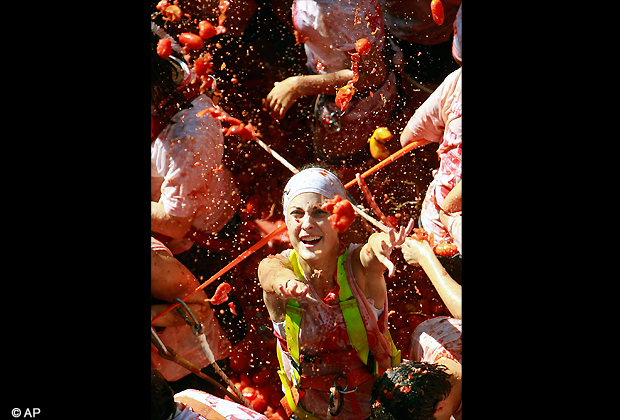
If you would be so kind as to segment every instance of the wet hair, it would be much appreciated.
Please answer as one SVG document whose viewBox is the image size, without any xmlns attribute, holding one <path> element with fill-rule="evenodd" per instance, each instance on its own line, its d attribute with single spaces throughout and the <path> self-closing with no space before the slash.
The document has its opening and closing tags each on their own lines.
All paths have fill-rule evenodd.
<svg viewBox="0 0 620 420">
<path fill-rule="evenodd" d="M 446 372 L 447 366 L 422 362 L 405 361 L 385 372 L 377 379 L 371 390 L 371 419 L 378 420 L 433 420 L 436 404 L 447 397 L 451 391 L 450 374 Z"/>
<path fill-rule="evenodd" d="M 176 404 L 174 400 L 174 392 L 164 377 L 158 370 L 151 368 L 151 420 L 165 420 L 171 417 L 172 414 L 176 412 Z"/>
<path fill-rule="evenodd" d="M 178 85 L 174 82 L 178 74 L 183 71 L 171 58 L 165 59 L 161 58 L 156 52 L 157 44 L 160 39 L 160 37 L 151 31 L 151 105 L 155 107 L 158 117 L 168 125 L 170 118 L 166 116 L 166 109 L 173 107 L 179 111 L 183 109 L 191 108 L 192 104 L 188 101 L 182 93 L 177 90 Z M 182 56 L 173 51 L 170 57 L 175 57 L 182 60 Z"/>
</svg>

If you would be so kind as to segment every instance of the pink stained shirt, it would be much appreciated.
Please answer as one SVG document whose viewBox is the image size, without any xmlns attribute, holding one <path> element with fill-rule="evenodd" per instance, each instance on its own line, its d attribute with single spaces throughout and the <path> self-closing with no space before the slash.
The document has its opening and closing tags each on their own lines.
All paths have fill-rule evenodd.
<svg viewBox="0 0 620 420">
<path fill-rule="evenodd" d="M 228 420 L 268 420 L 268 418 L 264 415 L 237 403 L 219 398 L 206 392 L 194 389 L 187 389 L 176 394 L 174 398 L 177 405 L 177 412 L 175 413 L 174 420 L 204 420 L 214 418 L 221 418 L 214 415 L 211 410 L 216 412 Z M 197 407 L 197 411 L 201 411 L 207 415 L 205 417 L 197 413 L 192 407 Z"/>
<path fill-rule="evenodd" d="M 421 216 L 423 228 L 434 235 L 435 243 L 446 242 L 452 243 L 453 239 L 439 218 L 440 207 L 446 196 L 461 179 L 462 149 L 462 140 L 461 67 L 449 75 L 431 95 L 416 111 L 408 123 L 407 127 L 413 134 L 413 140 L 425 139 L 440 144 L 437 153 L 440 161 L 439 168 L 433 171 L 434 178 L 429 186 L 423 203 Z"/>
<path fill-rule="evenodd" d="M 417 326 L 412 335 L 412 342 L 410 354 L 414 361 L 433 363 L 437 363 L 440 358 L 445 357 L 455 361 L 462 365 L 462 320 L 443 316 L 439 316 L 425 321 Z M 452 415 L 451 419 L 457 420 L 461 420 L 462 416 L 462 403 Z"/>
<path fill-rule="evenodd" d="M 338 303 L 330 304 L 321 301 L 314 288 L 310 285 L 311 292 L 314 298 L 320 301 L 319 305 L 299 304 L 303 312 L 300 328 L 300 354 L 346 353 L 353 350 L 346 328 L 342 311 Z M 365 297 L 353 276 L 351 257 L 352 252 L 361 245 L 349 244 L 346 267 L 347 277 L 352 293 L 357 300 L 359 309 L 368 334 L 369 348 L 382 369 L 390 368 L 392 349 L 387 337 L 387 317 L 388 311 L 387 294 L 384 308 L 379 310 L 374 307 L 374 301 Z M 343 398 L 343 411 L 338 415 L 345 419 L 358 420 L 369 418 L 370 413 L 370 391 L 374 381 L 368 381 L 360 384 L 355 396 L 361 409 L 360 413 L 354 414 L 348 398 Z M 300 399 L 303 408 L 320 416 L 324 416 L 328 407 L 329 393 L 303 387 L 302 381 L 302 388 L 306 393 Z M 286 339 L 285 322 L 274 324 L 274 329 L 283 358 L 283 366 L 290 380 L 292 376 L 292 367 L 289 354 L 285 346 Z M 311 376 L 329 375 L 342 372 L 343 365 L 322 363 L 308 368 L 304 365 L 304 374 Z M 349 371 L 365 365 L 360 361 L 355 365 L 347 365 Z M 282 253 L 288 257 L 291 250 L 287 250 Z"/>
<path fill-rule="evenodd" d="M 202 94 L 192 101 L 193 107 L 180 111 L 172 117 L 172 123 L 165 128 L 151 145 L 151 200 L 162 203 L 167 214 L 178 217 L 195 217 L 192 224 L 196 229 L 209 233 L 217 233 L 234 216 L 240 200 L 231 172 L 222 163 L 224 148 L 224 139 L 221 129 L 221 124 L 207 113 L 201 117 L 196 114 L 211 107 L 213 103 L 207 95 Z"/>
<path fill-rule="evenodd" d="M 367 38 L 378 50 L 383 50 L 384 42 L 383 20 L 380 0 L 341 1 L 337 0 L 293 0 L 292 13 L 294 27 L 303 41 L 309 67 L 315 69 L 319 62 L 325 70 L 317 70 L 318 73 L 332 73 L 350 67 L 348 51 L 354 50 L 356 41 L 362 38 Z"/>
</svg>

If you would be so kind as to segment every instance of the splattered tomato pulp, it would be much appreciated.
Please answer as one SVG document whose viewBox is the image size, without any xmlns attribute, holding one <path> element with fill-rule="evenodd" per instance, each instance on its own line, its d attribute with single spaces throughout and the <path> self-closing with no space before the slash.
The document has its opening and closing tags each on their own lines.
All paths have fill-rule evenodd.
<svg viewBox="0 0 620 420">
<path fill-rule="evenodd" d="M 196 82 L 207 94 L 211 89 L 215 107 L 206 111 L 222 121 L 223 128 L 228 135 L 224 139 L 224 164 L 232 173 L 242 202 L 238 211 L 241 220 L 233 238 L 233 249 L 231 255 L 219 255 L 195 246 L 185 253 L 176 256 L 202 283 L 266 234 L 266 222 L 272 227 L 283 223 L 282 192 L 291 172 L 265 152 L 250 136 L 259 132 L 263 141 L 297 168 L 316 161 L 310 138 L 313 97 L 301 97 L 290 109 L 284 119 L 276 122 L 264 111 L 262 102 L 276 82 L 307 71 L 303 45 L 296 45 L 293 31 L 287 29 L 288 20 L 256 13 L 247 17 L 249 23 L 242 37 L 229 36 L 233 26 L 243 24 L 243 11 L 234 10 L 234 3 L 215 8 L 212 2 L 180 2 L 178 6 L 166 0 L 160 10 L 173 6 L 166 15 L 155 8 L 151 12 L 161 12 L 153 20 L 176 40 L 184 33 L 191 33 L 205 43 L 200 50 L 186 49 L 183 53 L 196 74 Z M 264 258 L 287 249 L 289 245 L 282 237 L 272 241 L 245 259 L 220 279 L 204 289 L 208 296 L 213 296 L 220 283 L 229 285 L 228 299 L 217 307 L 219 321 L 233 345 L 229 359 L 220 364 L 239 389 L 248 396 L 253 407 L 273 419 L 285 418 L 280 401 L 283 395 L 277 372 L 276 340 L 257 277 L 257 265 Z M 438 164 L 436 146 L 430 145 L 406 155 L 365 179 L 368 189 L 387 218 L 397 225 L 405 225 L 410 218 L 418 219 L 426 189 Z M 391 255 L 396 268 L 396 276 L 386 279 L 388 292 L 389 327 L 397 347 L 407 353 L 411 334 L 419 323 L 431 317 L 449 314 L 434 288 L 421 268 L 407 265 L 398 250 Z M 363 243 L 374 230 L 358 216 L 340 236 L 344 243 Z M 362 173 L 378 162 L 375 158 L 338 167 L 334 171 L 344 183 L 356 178 L 354 173 Z M 412 114 L 399 119 L 388 127 L 396 139 Z M 205 381 L 197 377 L 191 386 L 223 397 Z M 368 207 L 360 188 L 354 185 L 347 190 L 356 201 Z M 393 138 L 384 144 L 391 154 L 401 148 Z M 209 30 L 201 21 L 207 21 L 216 27 L 216 34 L 206 38 Z M 363 54 L 363 40 L 356 54 Z"/>
</svg>

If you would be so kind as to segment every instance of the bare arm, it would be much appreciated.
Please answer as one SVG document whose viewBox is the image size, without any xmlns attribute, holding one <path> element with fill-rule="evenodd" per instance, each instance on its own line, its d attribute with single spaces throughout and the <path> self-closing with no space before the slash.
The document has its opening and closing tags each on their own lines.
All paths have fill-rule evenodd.
<svg viewBox="0 0 620 420">
<path fill-rule="evenodd" d="M 183 299 L 197 288 L 200 284 L 193 274 L 181 263 L 173 257 L 162 251 L 151 251 L 151 295 L 156 298 L 171 302 L 177 297 Z M 205 319 L 211 310 L 207 301 L 206 303 L 207 296 L 205 292 L 201 290 L 187 300 L 188 305 L 199 320 Z M 161 326 L 176 326 L 185 325 L 185 321 L 180 317 L 176 311 L 171 311 L 156 321 L 154 325 Z M 151 319 L 158 315 L 170 306 L 170 304 L 151 305 Z"/>
<path fill-rule="evenodd" d="M 159 202 L 151 201 L 151 230 L 155 232 L 160 233 L 173 238 L 182 238 L 188 231 L 193 221 L 193 217 L 177 217 L 169 215 L 165 212 L 164 206 Z"/>
<path fill-rule="evenodd" d="M 335 95 L 338 89 L 342 87 L 353 78 L 353 71 L 348 68 L 331 73 L 312 75 L 294 76 L 286 79 L 275 86 L 267 96 L 265 104 L 273 118 L 279 119 L 283 118 L 287 111 L 300 96 L 326 94 Z M 356 90 L 379 87 L 386 79 L 386 70 L 383 61 L 383 53 L 373 45 L 370 52 L 361 58 L 358 64 L 358 74 L 359 78 L 355 85 Z"/>
<path fill-rule="evenodd" d="M 397 234 L 392 228 L 387 233 L 375 233 L 371 235 L 367 243 L 361 249 L 359 253 L 359 260 L 362 270 L 356 270 L 356 259 L 353 260 L 353 267 L 358 284 L 368 298 L 372 298 L 375 302 L 375 307 L 381 308 L 384 306 L 385 290 L 386 287 L 383 272 L 387 268 L 390 277 L 394 275 L 395 269 L 394 265 L 390 260 L 391 253 L 393 249 L 401 246 L 404 242 L 406 237 L 413 228 L 414 222 L 411 218 L 407 227 L 401 227 Z"/>
<path fill-rule="evenodd" d="M 280 254 L 277 254 L 263 259 L 260 263 L 258 269 L 258 276 L 263 292 L 263 298 L 270 315 L 270 318 L 276 322 L 283 322 L 285 315 L 285 311 L 286 302 L 292 298 L 301 302 L 318 303 L 315 299 L 311 297 L 309 287 L 303 283 L 299 281 L 293 270 L 289 259 Z"/>
<path fill-rule="evenodd" d="M 450 312 L 455 318 L 462 319 L 462 300 L 461 295 L 462 287 L 455 281 L 450 276 L 443 267 L 426 241 L 419 241 L 413 238 L 408 238 L 401 247 L 404 257 L 408 264 L 415 265 L 421 265 L 427 275 L 436 289 L 442 300 Z"/>
</svg>

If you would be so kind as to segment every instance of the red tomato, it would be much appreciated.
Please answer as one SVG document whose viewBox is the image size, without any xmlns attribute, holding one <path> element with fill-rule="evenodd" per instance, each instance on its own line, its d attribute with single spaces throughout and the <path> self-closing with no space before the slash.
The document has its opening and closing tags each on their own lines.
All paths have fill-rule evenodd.
<svg viewBox="0 0 620 420">
<path fill-rule="evenodd" d="M 252 197 L 247 200 L 246 207 L 246 214 L 247 214 L 249 218 L 255 218 L 259 217 L 259 204 L 255 198 Z"/>
<path fill-rule="evenodd" d="M 281 387 L 277 385 L 277 387 L 271 395 L 269 401 L 271 406 L 273 407 L 277 407 L 281 405 L 280 400 L 284 397 L 284 393 L 281 391 Z"/>
<path fill-rule="evenodd" d="M 439 25 L 443 24 L 444 20 L 444 11 L 443 6 L 440 0 L 432 0 L 430 6 L 432 14 L 433 19 L 437 25 Z"/>
<path fill-rule="evenodd" d="M 214 26 L 209 22 L 205 20 L 202 20 L 199 24 L 199 36 L 203 39 L 208 39 L 216 35 L 216 30 Z"/>
<path fill-rule="evenodd" d="M 371 48 L 371 44 L 366 38 L 362 38 L 357 41 L 355 45 L 355 49 L 359 54 L 364 55 L 368 54 L 368 51 L 369 53 Z"/>
<path fill-rule="evenodd" d="M 180 34 L 178 38 L 180 43 L 186 46 L 191 49 L 196 50 L 201 50 L 204 46 L 204 42 L 202 38 L 194 33 L 185 32 Z"/>
<path fill-rule="evenodd" d="M 259 395 L 257 395 L 251 403 L 252 407 L 255 411 L 259 413 L 263 413 L 267 408 L 268 404 L 266 400 L 263 396 Z"/>
<path fill-rule="evenodd" d="M 339 233 L 344 233 L 352 223 L 355 217 L 355 211 L 351 204 L 348 200 L 339 200 L 334 207 L 332 215 L 328 217 L 331 223 L 335 230 Z M 335 196 L 339 198 L 339 196 Z"/>
<path fill-rule="evenodd" d="M 241 373 L 240 378 L 241 388 L 239 389 L 242 389 L 246 387 L 250 387 L 254 384 L 253 383 L 250 377 L 245 373 Z"/>
<path fill-rule="evenodd" d="M 454 244 L 446 243 L 440 243 L 433 248 L 434 253 L 437 255 L 443 256 L 447 256 L 449 257 L 458 254 L 458 249 Z"/>
<path fill-rule="evenodd" d="M 281 420 L 288 419 L 285 409 L 281 406 L 277 408 L 276 413 L 272 416 L 272 420 Z"/>
<path fill-rule="evenodd" d="M 156 50 L 157 53 L 161 58 L 166 59 L 169 57 L 172 51 L 171 43 L 170 39 L 165 38 L 161 38 L 158 42 Z"/>
<path fill-rule="evenodd" d="M 231 290 L 231 286 L 230 284 L 226 282 L 222 282 L 217 288 L 212 298 L 211 299 L 211 303 L 214 305 L 219 305 L 228 300 L 228 294 Z"/>
<path fill-rule="evenodd" d="M 256 398 L 256 391 L 254 387 L 249 386 L 242 388 L 242 395 L 251 402 Z"/>
<path fill-rule="evenodd" d="M 208 53 L 207 53 L 197 58 L 194 62 L 194 71 L 198 77 L 205 76 L 213 72 L 212 69 L 213 65 L 211 61 L 213 57 Z M 212 115 L 214 114 L 210 111 L 209 111 Z M 210 110 L 214 108 L 209 108 Z"/>
<path fill-rule="evenodd" d="M 345 111 L 351 99 L 355 93 L 355 88 L 351 85 L 347 83 L 347 84 L 338 90 L 335 100 L 336 105 L 343 111 Z"/>
</svg>

